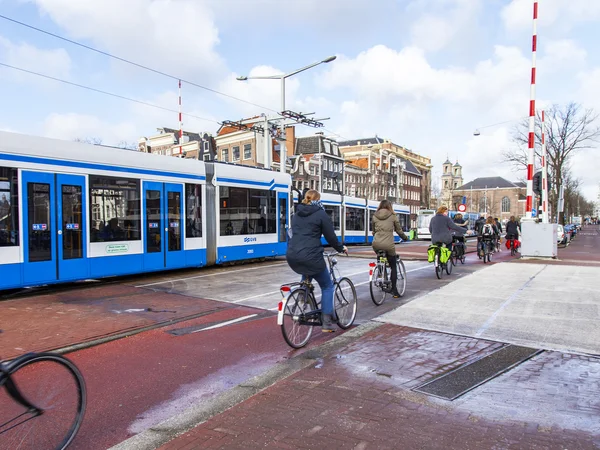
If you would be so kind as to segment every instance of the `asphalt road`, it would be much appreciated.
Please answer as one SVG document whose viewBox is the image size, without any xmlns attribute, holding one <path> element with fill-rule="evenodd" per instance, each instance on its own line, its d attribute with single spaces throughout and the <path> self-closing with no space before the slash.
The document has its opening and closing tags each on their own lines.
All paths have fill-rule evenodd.
<svg viewBox="0 0 600 450">
<path fill-rule="evenodd" d="M 297 276 L 287 268 L 285 262 L 271 262 L 211 270 L 200 275 L 181 277 L 178 273 L 147 278 L 138 285 L 169 295 L 169 292 L 229 302 L 238 306 L 196 319 L 172 325 L 69 354 L 84 374 L 89 392 L 88 407 L 84 423 L 73 445 L 75 449 L 104 449 L 116 444 L 185 410 L 195 403 L 212 398 L 251 377 L 263 373 L 281 361 L 327 341 L 332 335 L 316 332 L 306 349 L 291 350 L 284 342 L 273 311 L 279 300 L 279 284 L 295 280 Z M 431 265 L 421 261 L 406 262 L 409 283 L 403 299 L 390 299 L 377 308 L 370 299 L 368 279 L 368 259 L 339 257 L 341 274 L 351 277 L 356 286 L 359 302 L 357 326 L 485 266 L 482 262 L 470 255 L 466 264 L 457 266 L 451 276 L 437 280 Z M 509 259 L 506 251 L 497 260 Z"/>
</svg>

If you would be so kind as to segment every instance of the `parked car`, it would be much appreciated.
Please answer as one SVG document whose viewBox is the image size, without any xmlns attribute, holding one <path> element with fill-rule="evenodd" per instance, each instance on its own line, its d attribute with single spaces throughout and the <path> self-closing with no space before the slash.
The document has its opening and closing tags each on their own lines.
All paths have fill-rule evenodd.
<svg viewBox="0 0 600 450">
<path fill-rule="evenodd" d="M 564 230 L 566 234 L 567 232 L 569 236 L 569 240 L 572 240 L 575 236 L 576 233 L 574 225 L 570 224 L 566 224 L 565 226 L 564 224 Z"/>
<path fill-rule="evenodd" d="M 565 232 L 564 226 L 559 224 L 557 227 L 557 240 L 558 244 L 563 245 L 568 245 L 570 241 L 570 236 L 568 232 Z"/>
</svg>

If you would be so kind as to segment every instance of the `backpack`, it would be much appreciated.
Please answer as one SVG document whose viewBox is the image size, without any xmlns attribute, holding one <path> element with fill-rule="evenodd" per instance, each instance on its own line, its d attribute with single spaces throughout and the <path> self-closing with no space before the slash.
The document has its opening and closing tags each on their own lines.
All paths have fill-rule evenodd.
<svg viewBox="0 0 600 450">
<path fill-rule="evenodd" d="M 483 227 L 482 232 L 482 236 L 485 237 L 492 237 L 494 233 L 493 234 L 493 229 L 491 224 L 485 224 Z"/>
</svg>

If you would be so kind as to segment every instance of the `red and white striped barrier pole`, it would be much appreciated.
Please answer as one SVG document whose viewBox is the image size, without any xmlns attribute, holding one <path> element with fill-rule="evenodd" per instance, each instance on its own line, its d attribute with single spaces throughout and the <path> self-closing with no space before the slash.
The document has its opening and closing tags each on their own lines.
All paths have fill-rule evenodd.
<svg viewBox="0 0 600 450">
<path fill-rule="evenodd" d="M 545 113 L 543 109 L 541 113 L 542 117 L 542 183 L 542 207 L 543 215 L 542 217 L 543 223 L 549 223 L 548 193 L 548 185 L 547 178 L 548 180 L 547 161 L 547 155 L 545 135 L 546 134 Z"/>
<path fill-rule="evenodd" d="M 533 29 L 532 52 L 531 90 L 529 110 L 529 135 L 528 139 L 529 151 L 527 171 L 527 188 L 526 211 L 526 219 L 532 219 L 533 197 L 533 176 L 534 172 L 535 144 L 535 98 L 536 76 L 536 62 L 537 40 L 537 27 L 538 5 L 538 1 L 534 0 L 533 15 Z"/>
<path fill-rule="evenodd" d="M 181 84 L 181 80 L 179 80 L 179 123 L 180 127 L 179 134 L 179 154 L 182 155 L 183 132 L 182 111 Z"/>
</svg>

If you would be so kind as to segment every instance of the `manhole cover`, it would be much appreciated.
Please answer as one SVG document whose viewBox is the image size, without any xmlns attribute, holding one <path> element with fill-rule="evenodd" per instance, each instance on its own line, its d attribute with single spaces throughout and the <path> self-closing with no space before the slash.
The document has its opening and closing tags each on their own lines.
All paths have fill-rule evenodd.
<svg viewBox="0 0 600 450">
<path fill-rule="evenodd" d="M 542 350 L 518 346 L 508 345 L 484 357 L 473 362 L 467 363 L 433 380 L 413 389 L 415 391 L 420 392 L 447 400 L 453 400 L 467 392 L 507 371 L 530 358 L 541 352 Z"/>
</svg>

